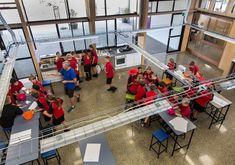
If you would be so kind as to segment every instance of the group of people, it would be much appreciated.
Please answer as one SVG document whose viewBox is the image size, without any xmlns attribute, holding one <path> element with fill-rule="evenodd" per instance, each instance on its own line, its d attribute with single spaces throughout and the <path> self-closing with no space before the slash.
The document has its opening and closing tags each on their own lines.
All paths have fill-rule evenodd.
<svg viewBox="0 0 235 165">
<path fill-rule="evenodd" d="M 0 120 L 0 125 L 4 128 L 10 128 L 13 126 L 16 116 L 19 115 L 23 114 L 23 110 L 19 107 L 21 106 L 17 100 L 21 100 L 23 95 L 24 96 L 22 101 L 26 99 L 26 95 L 31 95 L 38 105 L 38 111 L 40 111 L 36 113 L 42 113 L 44 117 L 45 121 L 54 126 L 56 126 L 60 124 L 63 124 L 65 120 L 64 116 L 63 101 L 62 99 L 54 96 L 50 91 L 45 89 L 41 83 L 41 82 L 37 80 L 35 76 L 31 75 L 30 74 L 29 79 L 32 83 L 32 87 L 30 89 L 26 89 L 21 81 L 20 81 L 15 78 L 11 78 L 10 83 L 9 90 L 7 95 Z"/>
<path fill-rule="evenodd" d="M 142 71 L 142 67 L 134 68 L 130 69 L 128 73 L 129 75 L 127 86 L 127 93 L 135 95 L 134 103 L 138 105 L 148 105 L 152 103 L 152 101 L 158 97 L 165 96 L 169 96 L 173 93 L 171 85 L 165 84 L 158 76 L 158 75 L 153 72 L 150 66 L 147 66 L 144 72 Z M 209 90 L 205 91 L 200 91 L 193 89 L 188 88 L 184 90 L 189 92 L 183 98 L 175 97 L 170 97 L 169 101 L 174 105 L 175 103 L 174 110 L 174 115 L 185 117 L 189 118 L 194 121 L 197 120 L 197 116 L 198 112 L 204 111 L 208 103 L 212 100 L 213 96 L 210 91 L 211 89 L 210 85 L 207 84 Z M 189 65 L 189 69 L 191 73 L 195 76 L 201 78 L 197 81 L 201 81 L 205 80 L 202 75 L 198 66 L 197 66 L 193 60 Z M 170 59 L 168 63 L 168 66 L 171 71 L 174 71 L 176 68 L 176 64 L 174 60 Z M 145 118 L 140 125 L 145 126 L 149 122 L 149 118 Z M 195 97 L 197 94 L 202 96 L 190 102 L 190 97 Z M 166 74 L 166 78 L 173 79 L 173 76 L 169 74 Z M 191 109 L 195 110 L 192 113 Z"/>
</svg>

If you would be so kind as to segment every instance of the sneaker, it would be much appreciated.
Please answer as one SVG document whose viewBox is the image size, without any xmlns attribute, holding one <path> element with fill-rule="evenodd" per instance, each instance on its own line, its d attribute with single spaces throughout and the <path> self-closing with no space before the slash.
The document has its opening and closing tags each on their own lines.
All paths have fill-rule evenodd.
<svg viewBox="0 0 235 165">
<path fill-rule="evenodd" d="M 68 113 L 72 112 L 75 108 L 76 107 L 71 106 L 67 111 Z"/>
<path fill-rule="evenodd" d="M 76 90 L 81 90 L 82 88 L 78 86 L 76 86 Z"/>
</svg>

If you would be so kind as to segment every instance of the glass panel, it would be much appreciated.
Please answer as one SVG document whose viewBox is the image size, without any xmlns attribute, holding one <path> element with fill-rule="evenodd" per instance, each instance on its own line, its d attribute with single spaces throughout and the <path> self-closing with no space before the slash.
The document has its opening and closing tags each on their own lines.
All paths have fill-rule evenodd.
<svg viewBox="0 0 235 165">
<path fill-rule="evenodd" d="M 104 1 L 106 0 L 96 0 L 96 16 L 104 16 L 105 14 L 105 6 Z"/>
<path fill-rule="evenodd" d="M 30 57 L 30 53 L 29 52 L 28 47 L 25 43 L 24 45 L 20 45 L 19 48 L 17 55 L 17 59 L 21 58 Z M 0 33 L 4 42 L 5 46 L 7 47 L 12 43 L 12 39 L 10 33 L 6 30 L 2 31 Z M 12 30 L 15 32 L 16 37 L 19 42 L 25 42 L 25 37 L 23 32 L 22 29 L 16 29 Z"/>
<path fill-rule="evenodd" d="M 85 0 L 68 0 L 69 9 L 70 15 L 71 18 L 84 17 L 86 17 L 87 16 L 86 11 L 86 9 Z"/>
<path fill-rule="evenodd" d="M 58 38 L 58 35 L 56 30 L 56 26 L 54 25 L 42 25 L 40 26 L 31 26 L 32 34 L 34 38 L 34 40 L 43 39 Z M 48 55 L 53 54 L 58 51 L 60 51 L 60 48 L 59 43 L 37 43 L 36 41 L 36 49 L 37 47 L 36 54 L 39 56 L 44 55 Z"/>
<path fill-rule="evenodd" d="M 76 51 L 84 50 L 85 49 L 85 45 L 84 40 L 77 40 L 76 42 L 75 40 L 75 45 Z"/>
<path fill-rule="evenodd" d="M 83 36 L 84 34 L 83 30 L 82 23 L 73 23 L 77 25 L 74 25 L 71 27 L 73 32 L 73 35 L 76 36 Z M 85 45 L 84 40 L 76 40 L 75 43 L 75 47 L 76 51 L 84 50 L 85 49 Z"/>
<path fill-rule="evenodd" d="M 210 4 L 210 0 L 201 0 L 200 8 L 207 9 L 209 9 Z"/>
<path fill-rule="evenodd" d="M 32 0 L 23 0 L 27 16 L 30 22 L 31 21 L 44 20 L 48 20 L 61 19 L 68 18 L 66 11 L 65 5 L 65 1 L 61 0 L 52 0 L 54 1 L 46 0 L 36 0 L 38 1 Z"/>
<path fill-rule="evenodd" d="M 169 14 L 164 14 L 166 15 L 161 15 L 151 16 L 150 27 L 152 28 L 157 27 L 170 26 L 171 22 L 171 16 L 173 15 Z"/>
<path fill-rule="evenodd" d="M 116 1 L 112 0 L 106 0 L 107 8 L 107 15 L 111 15 L 124 14 L 132 13 L 136 12 L 137 0 L 120 0 Z"/>
<path fill-rule="evenodd" d="M 106 33 L 106 21 L 98 21 L 94 22 L 96 23 L 96 34 L 105 33 Z M 99 37 L 100 38 L 96 39 L 96 44 L 97 48 L 104 47 L 108 46 L 107 45 L 107 35 L 105 34 L 101 35 L 99 35 Z"/>
<path fill-rule="evenodd" d="M 71 37 L 72 37 L 72 35 L 71 26 L 68 24 L 60 24 L 58 25 L 60 36 L 60 38 Z M 67 41 L 69 42 L 62 42 L 63 50 L 65 52 L 75 51 L 74 50 L 74 46 L 72 41 Z M 74 28 L 76 25 L 77 24 L 73 24 L 72 27 Z"/>
<path fill-rule="evenodd" d="M 35 74 L 34 75 L 36 74 L 33 62 L 32 63 L 32 59 L 26 59 L 24 60 L 19 60 L 15 62 L 15 66 L 14 68 L 18 78 L 23 78 L 27 77 L 31 74 Z M 28 67 L 23 67 L 23 66 L 27 66 Z"/>
<path fill-rule="evenodd" d="M 170 38 L 169 46 L 168 51 L 174 51 L 179 49 L 180 37 L 173 37 L 175 38 Z"/>
<path fill-rule="evenodd" d="M 229 0 L 216 0 L 214 8 L 214 11 L 221 12 L 225 12 L 226 8 L 228 4 Z"/>
<path fill-rule="evenodd" d="M 188 0 L 175 0 L 175 3 L 174 10 L 186 10 L 187 8 L 187 6 Z"/>
<path fill-rule="evenodd" d="M 168 11 L 172 11 L 173 5 L 173 1 L 159 1 L 158 4 L 158 12 Z"/>
<path fill-rule="evenodd" d="M 138 18 L 134 17 L 129 17 L 131 18 L 119 18 L 115 19 L 117 20 L 117 30 L 122 31 L 131 31 L 135 29 L 138 29 L 137 21 L 135 20 Z"/>
<path fill-rule="evenodd" d="M 18 11 L 15 9 L 11 9 L 7 10 L 1 10 L 1 13 L 4 18 L 8 24 L 16 23 L 20 23 L 21 22 Z M 2 24 L 1 22 L 0 24 Z"/>
<path fill-rule="evenodd" d="M 115 46 L 115 34 L 114 33 L 112 34 L 108 34 L 108 45 L 111 46 Z M 107 20 L 108 30 L 108 32 L 113 32 L 115 29 L 114 20 Z"/>
</svg>

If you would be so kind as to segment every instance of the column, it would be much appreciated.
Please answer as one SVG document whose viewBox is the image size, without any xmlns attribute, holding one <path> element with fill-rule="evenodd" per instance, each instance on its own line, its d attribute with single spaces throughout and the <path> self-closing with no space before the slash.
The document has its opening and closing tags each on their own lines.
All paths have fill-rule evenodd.
<svg viewBox="0 0 235 165">
<path fill-rule="evenodd" d="M 148 12 L 148 8 L 149 0 L 140 0 L 140 4 L 139 19 L 139 28 L 142 29 L 146 29 L 147 27 Z M 146 48 L 146 32 L 142 32 L 144 33 L 139 33 L 138 36 L 138 45 L 142 48 Z M 142 54 L 141 60 L 141 64 L 144 65 L 144 57 Z"/>
<path fill-rule="evenodd" d="M 29 48 L 29 51 L 31 55 L 33 63 L 34 63 L 35 69 L 39 80 L 42 81 L 42 76 L 37 58 L 35 52 L 34 45 L 33 47 L 32 39 L 29 32 L 27 28 L 27 24 L 25 19 L 24 14 L 22 10 L 22 1 L 20 0 L 15 0 L 16 6 L 19 13 L 20 18 L 22 26 L 23 32 L 24 32 L 26 41 Z"/>
<path fill-rule="evenodd" d="M 95 34 L 96 30 L 95 29 L 95 25 L 96 9 L 96 5 L 95 0 L 86 0 L 86 10 L 89 22 L 88 21 L 89 27 L 89 29 L 91 34 Z"/>
</svg>

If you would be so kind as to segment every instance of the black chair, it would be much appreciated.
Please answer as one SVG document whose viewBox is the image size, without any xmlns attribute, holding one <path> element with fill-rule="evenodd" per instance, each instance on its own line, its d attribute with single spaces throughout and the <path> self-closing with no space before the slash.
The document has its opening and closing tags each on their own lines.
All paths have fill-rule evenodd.
<svg viewBox="0 0 235 165">
<path fill-rule="evenodd" d="M 57 150 L 58 149 L 53 149 L 55 150 L 52 150 L 42 153 L 41 156 L 42 159 L 44 164 L 47 165 L 48 165 L 48 160 L 55 158 L 56 158 L 59 165 L 62 164 L 60 162 L 61 158 Z"/>
</svg>

